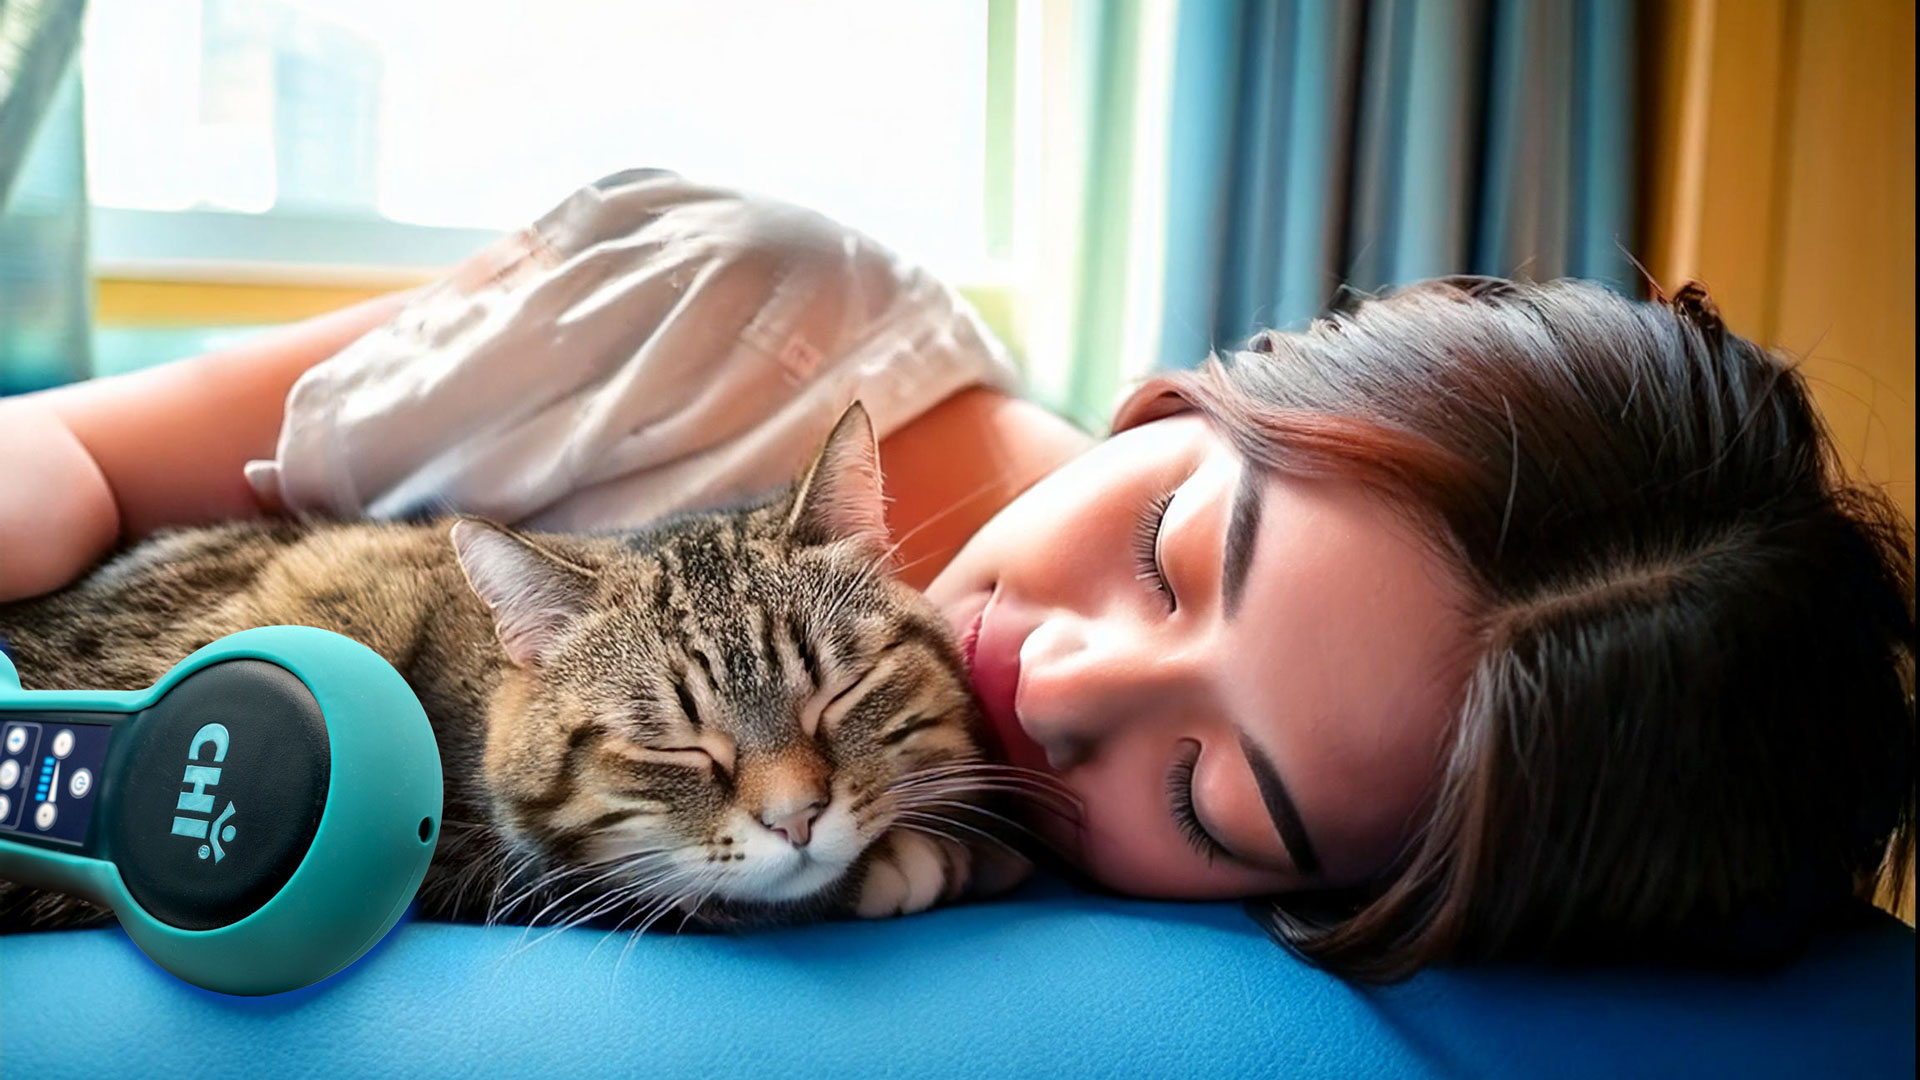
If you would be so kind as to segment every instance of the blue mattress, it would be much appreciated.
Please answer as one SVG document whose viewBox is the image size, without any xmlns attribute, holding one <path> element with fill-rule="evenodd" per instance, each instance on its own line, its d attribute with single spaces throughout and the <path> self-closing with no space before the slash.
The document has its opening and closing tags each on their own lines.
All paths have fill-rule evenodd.
<svg viewBox="0 0 1920 1080">
<path fill-rule="evenodd" d="M 110 1076 L 880 1077 L 1474 1076 L 1912 1076 L 1915 1068 L 1915 936 L 1892 918 L 1823 938 L 1803 962 L 1761 977 L 1650 970 L 1561 971 L 1510 966 L 1434 971 L 1383 989 L 1348 985 L 1274 947 L 1235 904 L 1161 904 L 1086 894 L 1044 878 L 1006 900 L 880 923 L 844 923 L 738 936 L 607 937 L 598 931 L 471 927 L 407 921 L 357 965 L 309 989 L 269 998 L 230 998 L 185 985 L 149 963 L 119 930 L 0 937 L 0 1076 L 25 1080 Z"/>
</svg>

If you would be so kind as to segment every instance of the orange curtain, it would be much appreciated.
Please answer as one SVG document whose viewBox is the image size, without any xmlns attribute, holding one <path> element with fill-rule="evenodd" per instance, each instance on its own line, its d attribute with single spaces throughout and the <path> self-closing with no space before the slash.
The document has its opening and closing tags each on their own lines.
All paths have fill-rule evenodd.
<svg viewBox="0 0 1920 1080">
<path fill-rule="evenodd" d="M 1669 292 L 1688 277 L 1705 281 L 1733 329 L 1798 357 L 1843 454 L 1858 476 L 1885 487 L 1912 522 L 1915 511 L 1915 158 L 1914 5 L 1912 0 L 1654 0 L 1649 71 L 1654 72 L 1643 128 L 1650 136 L 1642 249 L 1650 272 Z"/>
</svg>

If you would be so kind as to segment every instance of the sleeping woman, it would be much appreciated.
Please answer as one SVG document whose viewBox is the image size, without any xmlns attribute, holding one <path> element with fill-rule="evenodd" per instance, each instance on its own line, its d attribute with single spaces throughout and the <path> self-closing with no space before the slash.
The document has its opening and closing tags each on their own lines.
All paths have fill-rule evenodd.
<svg viewBox="0 0 1920 1080">
<path fill-rule="evenodd" d="M 1344 303 L 1297 333 L 1269 333 L 1132 390 L 1097 440 L 1027 399 L 1008 355 L 954 291 L 861 234 L 807 211 L 649 170 L 607 177 L 436 283 L 176 364 L 0 403 L 0 449 L 19 481 L 0 491 L 0 602 L 67 587 L 109 552 L 167 526 L 266 516 L 414 521 L 445 511 L 482 516 L 533 534 L 606 533 L 749 500 L 798 476 L 855 399 L 872 419 L 888 565 L 942 620 L 978 712 L 981 744 L 1034 794 L 1023 824 L 1074 873 L 1112 891 L 1160 898 L 1242 898 L 1276 941 L 1353 978 L 1395 978 L 1433 963 L 1516 957 L 1760 964 L 1792 955 L 1814 929 L 1905 887 L 1913 834 L 1913 529 L 1882 493 L 1850 481 L 1793 365 L 1728 331 L 1698 284 L 1646 303 L 1585 283 L 1447 277 Z"/>
</svg>

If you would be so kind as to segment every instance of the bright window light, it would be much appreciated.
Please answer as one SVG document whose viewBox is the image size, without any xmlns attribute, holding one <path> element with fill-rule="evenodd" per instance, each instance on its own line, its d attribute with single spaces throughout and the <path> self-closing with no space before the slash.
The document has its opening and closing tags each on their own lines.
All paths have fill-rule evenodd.
<svg viewBox="0 0 1920 1080">
<path fill-rule="evenodd" d="M 973 277 L 984 262 L 983 192 L 986 148 L 987 0 L 542 0 L 538 4 L 484 5 L 465 0 L 92 0 L 84 53 L 90 193 L 99 207 L 152 211 L 204 211 L 500 230 L 524 223 L 585 182 L 625 167 L 653 165 L 815 206 L 951 277 Z"/>
</svg>

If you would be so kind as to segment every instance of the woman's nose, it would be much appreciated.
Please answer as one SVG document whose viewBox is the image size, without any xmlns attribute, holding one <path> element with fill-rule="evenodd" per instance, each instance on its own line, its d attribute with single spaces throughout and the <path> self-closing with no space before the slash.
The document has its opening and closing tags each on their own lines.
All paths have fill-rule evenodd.
<svg viewBox="0 0 1920 1080">
<path fill-rule="evenodd" d="M 1021 648 L 1021 683 L 1018 710 L 1024 730 L 1045 749 L 1057 769 L 1098 751 L 1099 743 L 1145 724 L 1164 723 L 1179 715 L 1173 700 L 1193 689 L 1190 669 L 1178 655 L 1156 654 L 1150 644 L 1118 621 L 1056 615 L 1034 629 Z"/>
</svg>

